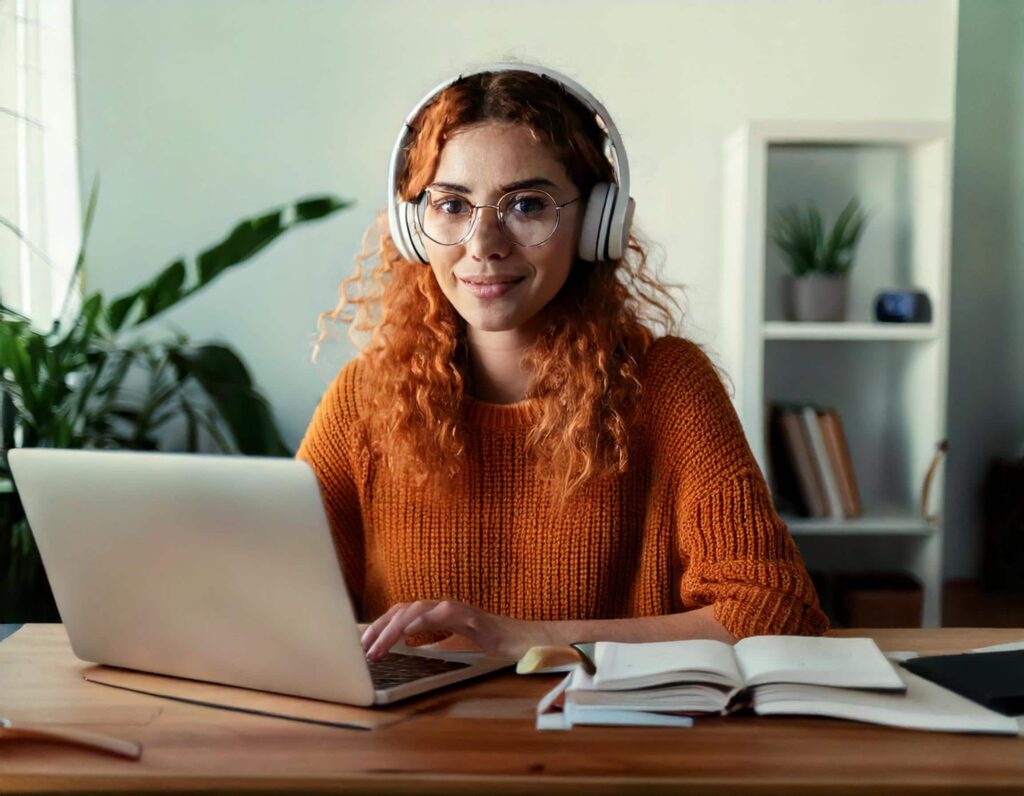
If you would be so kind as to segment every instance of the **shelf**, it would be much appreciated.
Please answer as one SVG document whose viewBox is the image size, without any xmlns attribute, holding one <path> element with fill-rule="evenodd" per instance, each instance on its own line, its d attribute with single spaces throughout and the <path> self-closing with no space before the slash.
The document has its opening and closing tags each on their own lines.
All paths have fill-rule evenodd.
<svg viewBox="0 0 1024 796">
<path fill-rule="evenodd" d="M 846 322 L 828 323 L 786 322 L 775 321 L 763 323 L 762 333 L 765 340 L 866 341 L 929 341 L 938 339 L 938 333 L 934 324 L 915 323 L 911 324 L 868 322 Z"/>
<path fill-rule="evenodd" d="M 722 284 L 738 288 L 723 290 L 721 354 L 734 389 L 736 410 L 753 453 L 764 473 L 770 472 L 765 411 L 774 402 L 834 407 L 841 415 L 866 517 L 839 519 L 784 516 L 808 566 L 825 570 L 882 571 L 893 568 L 909 571 L 924 584 L 924 621 L 927 626 L 939 625 L 944 528 L 921 517 L 916 507 L 921 484 L 932 461 L 937 441 L 945 438 L 948 379 L 952 125 L 912 119 L 866 122 L 779 120 L 743 123 L 726 139 L 723 150 Z M 871 213 L 849 282 L 846 323 L 788 322 L 790 267 L 772 237 L 773 219 L 787 207 L 815 205 L 825 219 L 835 219 L 854 195 Z M 932 303 L 931 323 L 881 323 L 874 319 L 879 290 L 905 287 L 925 292 Z M 940 468 L 932 489 L 932 505 L 943 504 L 944 468 Z"/>
<path fill-rule="evenodd" d="M 806 518 L 789 515 L 780 515 L 794 536 L 807 535 L 830 536 L 930 536 L 936 533 L 937 529 L 921 516 L 895 512 L 890 514 L 876 514 L 847 519 L 838 520 L 829 518 Z"/>
</svg>

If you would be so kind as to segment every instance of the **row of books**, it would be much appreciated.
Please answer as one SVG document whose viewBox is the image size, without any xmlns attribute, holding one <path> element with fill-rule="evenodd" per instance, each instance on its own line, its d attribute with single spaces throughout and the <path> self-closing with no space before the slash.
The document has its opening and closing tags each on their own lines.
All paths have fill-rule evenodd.
<svg viewBox="0 0 1024 796">
<path fill-rule="evenodd" d="M 842 519 L 862 516 L 862 509 L 859 490 L 841 417 L 836 409 L 805 404 L 776 403 L 767 406 L 767 444 L 769 459 L 769 476 L 776 508 L 780 512 L 805 517 Z"/>
</svg>

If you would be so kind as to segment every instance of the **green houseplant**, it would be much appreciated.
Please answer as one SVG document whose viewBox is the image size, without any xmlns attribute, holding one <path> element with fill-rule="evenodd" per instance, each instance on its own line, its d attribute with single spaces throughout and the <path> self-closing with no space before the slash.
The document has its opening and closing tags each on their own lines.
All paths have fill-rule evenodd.
<svg viewBox="0 0 1024 796">
<path fill-rule="evenodd" d="M 826 231 L 819 210 L 812 204 L 803 215 L 795 206 L 786 207 L 777 213 L 772 229 L 772 238 L 781 251 L 790 270 L 791 278 L 785 283 L 786 313 L 789 320 L 824 322 L 845 320 L 848 291 L 848 274 L 853 265 L 856 248 L 869 215 L 860 208 L 859 200 L 854 196 L 840 213 L 830 231 Z"/>
<path fill-rule="evenodd" d="M 85 260 L 86 242 L 96 203 L 97 189 L 94 183 L 86 210 L 82 244 L 62 314 L 49 330 L 35 331 L 29 319 L 0 302 L 0 484 L 4 489 L 0 496 L 0 621 L 54 621 L 59 618 L 19 500 L 10 483 L 6 452 L 15 447 L 105 448 L 152 450 L 161 446 L 161 434 L 173 424 L 183 424 L 186 450 L 196 452 L 204 433 L 219 451 L 255 455 L 288 456 L 268 403 L 254 385 L 244 362 L 229 346 L 216 342 L 192 343 L 184 333 L 152 335 L 152 320 L 213 282 L 230 269 L 243 263 L 293 228 L 328 216 L 352 204 L 329 195 L 310 197 L 238 222 L 225 238 L 190 260 L 177 259 L 140 287 L 109 301 L 98 291 L 83 297 L 77 310 L 69 310 Z M 11 222 L 0 218 L 1 223 L 19 237 L 25 237 Z"/>
</svg>

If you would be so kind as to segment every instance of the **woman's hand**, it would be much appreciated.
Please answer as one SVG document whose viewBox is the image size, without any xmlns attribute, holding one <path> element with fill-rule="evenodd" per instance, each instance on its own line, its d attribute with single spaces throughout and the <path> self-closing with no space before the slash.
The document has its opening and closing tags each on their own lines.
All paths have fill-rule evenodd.
<svg viewBox="0 0 1024 796">
<path fill-rule="evenodd" d="M 378 660 L 384 657 L 393 645 L 406 635 L 435 631 L 446 631 L 456 633 L 470 640 L 490 655 L 518 660 L 530 647 L 548 643 L 543 622 L 520 620 L 493 614 L 456 600 L 421 600 L 410 603 L 397 603 L 367 627 L 362 636 L 362 645 L 368 660 Z"/>
</svg>

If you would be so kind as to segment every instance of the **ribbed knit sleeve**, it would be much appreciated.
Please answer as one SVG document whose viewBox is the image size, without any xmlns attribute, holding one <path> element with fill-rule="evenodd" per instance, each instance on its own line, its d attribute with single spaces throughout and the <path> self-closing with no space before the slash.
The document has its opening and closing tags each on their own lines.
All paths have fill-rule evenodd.
<svg viewBox="0 0 1024 796">
<path fill-rule="evenodd" d="M 660 435 L 670 447 L 666 458 L 674 472 L 677 545 L 684 568 L 678 592 L 686 609 L 713 605 L 715 618 L 736 638 L 765 634 L 822 634 L 829 625 L 819 606 L 817 595 L 788 529 L 774 509 L 766 483 L 747 441 L 738 417 L 713 363 L 695 343 L 670 337 L 659 346 L 650 375 L 652 389 L 664 394 L 658 420 Z"/>
<path fill-rule="evenodd" d="M 342 570 L 358 617 L 362 617 L 362 599 L 366 570 L 364 533 L 361 515 L 361 500 L 360 483 L 365 483 L 365 466 L 357 442 L 356 420 L 358 416 L 358 361 L 354 360 L 343 367 L 322 397 L 303 438 L 295 458 L 308 463 L 314 471 L 318 480 Z"/>
</svg>

